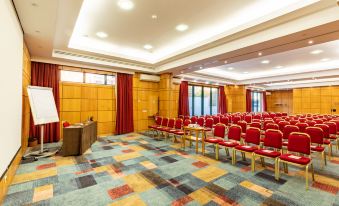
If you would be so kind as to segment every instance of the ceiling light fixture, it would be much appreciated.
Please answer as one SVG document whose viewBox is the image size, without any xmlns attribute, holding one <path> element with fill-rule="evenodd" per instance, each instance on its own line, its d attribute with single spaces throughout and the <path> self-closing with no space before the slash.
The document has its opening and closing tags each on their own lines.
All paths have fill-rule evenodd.
<svg viewBox="0 0 339 206">
<path fill-rule="evenodd" d="M 233 70 L 235 68 L 232 67 L 228 67 L 228 70 Z"/>
<path fill-rule="evenodd" d="M 193 82 L 197 82 L 197 80 L 193 80 Z"/>
<path fill-rule="evenodd" d="M 182 71 L 179 73 L 183 74 L 185 72 Z"/>
<path fill-rule="evenodd" d="M 223 62 L 226 64 L 229 62 L 226 60 Z"/>
<path fill-rule="evenodd" d="M 118 3 L 118 5 L 121 9 L 126 10 L 130 10 L 134 8 L 134 3 L 130 0 L 119 0 Z"/>
<path fill-rule="evenodd" d="M 145 49 L 149 50 L 153 48 L 153 46 L 149 44 L 145 44 L 147 45 L 144 45 L 144 49 Z"/>
<path fill-rule="evenodd" d="M 269 64 L 271 62 L 268 60 L 264 60 L 260 62 L 263 64 Z"/>
<path fill-rule="evenodd" d="M 248 74 L 250 72 L 245 71 L 247 72 L 243 72 L 244 74 Z"/>
<path fill-rule="evenodd" d="M 188 25 L 184 24 L 180 24 L 176 26 L 176 30 L 178 31 L 182 31 L 180 32 L 185 31 L 189 28 Z"/>
<path fill-rule="evenodd" d="M 204 83 L 209 84 L 209 82 L 207 81 Z"/>
<path fill-rule="evenodd" d="M 324 52 L 321 50 L 315 50 L 310 52 L 312 54 L 319 54 Z"/>
<path fill-rule="evenodd" d="M 219 85 L 219 83 L 214 84 L 217 85 Z"/>
<path fill-rule="evenodd" d="M 108 36 L 108 34 L 104 32 L 97 32 L 96 35 L 101 38 L 107 38 Z"/>
<path fill-rule="evenodd" d="M 154 14 L 150 17 L 153 19 L 157 19 L 158 17 L 158 16 Z"/>
<path fill-rule="evenodd" d="M 203 66 L 198 67 L 201 69 L 203 69 Z"/>
<path fill-rule="evenodd" d="M 258 56 L 262 56 L 262 52 L 260 52 L 259 51 Z"/>
<path fill-rule="evenodd" d="M 283 68 L 283 66 L 279 65 L 274 68 L 279 69 Z"/>
<path fill-rule="evenodd" d="M 329 61 L 331 59 L 327 58 L 324 58 L 320 60 L 324 62 L 326 61 Z"/>
<path fill-rule="evenodd" d="M 313 44 L 315 42 L 313 40 L 309 40 L 308 43 L 309 44 Z"/>
</svg>

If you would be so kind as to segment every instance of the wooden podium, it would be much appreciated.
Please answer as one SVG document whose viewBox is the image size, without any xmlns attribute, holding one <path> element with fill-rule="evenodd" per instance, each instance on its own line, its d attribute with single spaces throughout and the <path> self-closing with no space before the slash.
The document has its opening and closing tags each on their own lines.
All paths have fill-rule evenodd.
<svg viewBox="0 0 339 206">
<path fill-rule="evenodd" d="M 75 156 L 82 155 L 86 150 L 90 148 L 93 143 L 97 140 L 97 122 L 93 121 L 95 122 L 87 122 L 82 125 L 72 125 L 66 128 L 63 128 L 63 143 L 61 151 L 62 156 Z"/>
</svg>

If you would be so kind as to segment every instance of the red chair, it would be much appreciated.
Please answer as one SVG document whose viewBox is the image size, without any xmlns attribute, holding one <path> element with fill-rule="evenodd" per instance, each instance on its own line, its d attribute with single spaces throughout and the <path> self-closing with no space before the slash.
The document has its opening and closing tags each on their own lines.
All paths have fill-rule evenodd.
<svg viewBox="0 0 339 206">
<path fill-rule="evenodd" d="M 257 156 L 261 157 L 261 161 L 264 168 L 265 165 L 264 158 L 270 158 L 275 160 L 275 177 L 277 180 L 277 172 L 276 174 L 278 164 L 278 160 L 280 156 L 282 153 L 282 140 L 283 134 L 280 130 L 276 130 L 268 129 L 265 134 L 264 147 L 264 148 L 256 150 L 253 155 L 252 164 L 252 170 L 254 173 L 255 169 L 255 164 L 256 156 Z"/>
<path fill-rule="evenodd" d="M 288 148 L 288 152 L 287 154 L 283 154 L 279 157 L 278 161 L 277 178 L 279 181 L 280 163 L 281 162 L 286 164 L 285 171 L 288 172 L 288 164 L 296 165 L 298 166 L 305 167 L 306 189 L 307 191 L 308 189 L 308 176 L 309 166 L 311 166 L 312 176 L 313 182 L 314 180 L 314 171 L 311 156 L 310 157 L 311 151 L 311 140 L 309 135 L 305 133 L 300 133 L 294 132 L 289 135 L 287 150 Z"/>
<path fill-rule="evenodd" d="M 288 143 L 288 139 L 290 134 L 293 132 L 297 132 L 301 131 L 298 129 L 300 128 L 294 125 L 288 125 L 284 127 L 283 134 L 283 146 L 287 147 Z"/>
<path fill-rule="evenodd" d="M 252 121 L 252 115 L 247 115 L 244 117 L 244 121 L 246 121 L 249 125 Z"/>
<path fill-rule="evenodd" d="M 169 118 L 165 117 L 166 118 L 163 118 L 161 125 L 155 128 L 156 131 L 159 132 L 160 132 L 160 134 L 162 129 L 167 127 L 168 126 Z M 159 136 L 159 133 L 158 134 L 157 136 Z"/>
<path fill-rule="evenodd" d="M 200 127 L 204 127 L 204 123 L 205 121 L 204 117 L 200 117 L 197 119 L 197 123 Z"/>
<path fill-rule="evenodd" d="M 218 158 L 219 153 L 218 150 L 219 150 L 218 143 L 224 141 L 225 134 L 226 130 L 226 126 L 224 124 L 220 123 L 218 123 L 215 127 L 213 132 L 213 136 L 211 137 L 209 136 L 205 137 L 204 141 L 202 145 L 202 153 L 205 154 L 205 144 L 207 143 L 214 144 L 215 146 L 215 153 L 216 157 L 214 157 L 218 160 L 219 156 Z"/>
<path fill-rule="evenodd" d="M 220 117 L 218 116 L 214 116 L 212 117 L 213 119 L 213 124 L 215 125 L 219 123 L 220 123 Z"/>
<path fill-rule="evenodd" d="M 261 120 L 262 115 L 260 114 L 255 114 L 253 117 L 253 121 L 254 119 Z"/>
<path fill-rule="evenodd" d="M 306 127 L 310 126 L 306 123 L 300 122 L 299 121 L 296 125 L 299 129 L 300 132 L 305 132 Z"/>
<path fill-rule="evenodd" d="M 183 119 L 179 118 L 175 120 L 175 124 L 173 129 L 168 130 L 168 136 L 170 136 L 170 134 L 173 134 L 173 142 L 177 141 L 176 140 L 176 135 L 175 133 L 179 132 L 183 132 L 182 128 L 183 124 Z"/>
<path fill-rule="evenodd" d="M 228 140 L 223 141 L 218 143 L 219 147 L 221 146 L 226 148 L 225 149 L 227 156 L 229 156 L 229 148 L 234 148 L 234 147 L 239 145 L 241 141 L 241 132 L 242 130 L 240 126 L 234 124 L 230 126 L 229 129 L 227 137 L 228 137 Z M 217 150 L 216 152 L 218 153 L 219 151 Z M 218 155 L 219 157 L 219 154 Z"/>
<path fill-rule="evenodd" d="M 277 124 L 273 123 L 269 123 L 265 125 L 267 126 L 264 127 L 264 131 L 262 132 L 263 136 L 268 129 L 279 130 L 279 126 Z M 264 142 L 265 137 L 262 137 L 261 140 L 261 142 Z"/>
<path fill-rule="evenodd" d="M 329 126 L 329 138 L 332 142 L 333 139 L 334 141 L 337 140 L 337 130 L 336 123 L 328 121 L 323 123 Z"/>
<path fill-rule="evenodd" d="M 236 124 L 239 125 L 242 129 L 242 137 L 244 137 L 246 132 L 247 126 L 247 122 L 243 121 L 240 121 Z"/>
<path fill-rule="evenodd" d="M 311 139 L 311 151 L 314 152 L 320 153 L 322 157 L 324 165 L 326 165 L 326 157 L 324 143 L 324 134 L 322 129 L 318 127 L 307 127 L 305 131 L 310 137 Z"/>
<path fill-rule="evenodd" d="M 227 126 L 229 125 L 229 118 L 225 116 L 224 116 L 220 118 L 220 123 L 221 123 Z"/>
<path fill-rule="evenodd" d="M 178 118 L 183 119 L 184 119 L 184 115 L 179 115 Z"/>
<path fill-rule="evenodd" d="M 176 136 L 180 136 L 181 138 L 184 134 L 183 128 L 180 128 L 182 129 L 173 132 L 173 134 Z M 183 123 L 183 126 L 186 127 L 190 124 L 191 124 L 191 120 L 189 119 L 185 119 Z"/>
<path fill-rule="evenodd" d="M 205 126 L 204 127 L 205 131 L 212 131 L 214 122 L 213 118 L 207 118 L 205 121 Z"/>
<path fill-rule="evenodd" d="M 322 129 L 324 133 L 324 144 L 328 146 L 329 154 L 328 153 L 329 157 L 329 159 L 332 155 L 332 144 L 330 140 L 329 126 L 325 124 L 316 124 L 315 127 L 318 127 Z"/>
<path fill-rule="evenodd" d="M 232 123 L 235 124 L 237 124 L 240 120 L 241 122 L 241 117 L 239 116 L 233 116 L 232 119 Z"/>
<path fill-rule="evenodd" d="M 166 139 L 167 139 L 169 135 L 169 131 L 174 129 L 175 124 L 176 120 L 174 118 L 170 118 L 172 119 L 169 119 L 167 127 L 164 127 L 159 129 L 163 134 L 165 138 Z"/>
<path fill-rule="evenodd" d="M 312 127 L 316 124 L 317 124 L 315 121 L 311 120 L 307 120 L 306 123 L 311 127 Z"/>
<path fill-rule="evenodd" d="M 261 123 L 259 122 L 252 122 L 250 125 L 250 127 L 255 127 L 256 128 L 261 129 Z"/>
<path fill-rule="evenodd" d="M 198 117 L 194 116 L 191 117 L 191 122 L 192 124 L 196 124 L 197 122 Z"/>
<path fill-rule="evenodd" d="M 296 125 L 299 121 L 294 119 L 292 120 L 290 120 L 290 124 L 292 125 Z"/>
<path fill-rule="evenodd" d="M 316 124 L 323 124 L 323 120 L 321 119 L 315 119 L 314 122 L 315 120 Z"/>
<path fill-rule="evenodd" d="M 279 129 L 282 133 L 283 131 L 283 130 L 286 125 L 290 125 L 290 123 L 286 121 L 281 121 L 277 124 L 279 125 Z"/>
<path fill-rule="evenodd" d="M 190 116 L 186 115 L 185 117 L 184 115 L 184 120 L 189 119 L 190 119 Z"/>
<path fill-rule="evenodd" d="M 337 119 L 333 119 L 331 120 L 330 121 L 330 122 L 334 122 L 336 125 L 337 131 L 337 136 L 336 134 L 337 137 L 337 141 L 336 139 L 337 145 L 336 143 L 337 147 L 336 145 L 337 151 L 339 151 L 339 120 Z"/>
<path fill-rule="evenodd" d="M 155 118 L 155 125 L 151 125 L 149 126 L 148 127 L 153 134 L 153 138 L 155 136 L 154 132 L 155 132 L 157 128 L 161 126 L 162 122 L 162 120 L 163 118 L 158 116 L 156 117 Z"/>
<path fill-rule="evenodd" d="M 259 149 L 260 141 L 260 129 L 256 128 L 249 127 L 246 131 L 245 139 L 244 144 L 241 144 L 237 146 L 233 149 L 232 164 L 235 165 L 236 161 L 236 153 L 237 151 L 241 152 L 243 160 L 245 160 L 245 153 L 247 153 L 251 154 L 252 158 L 253 158 L 254 151 Z"/>
</svg>

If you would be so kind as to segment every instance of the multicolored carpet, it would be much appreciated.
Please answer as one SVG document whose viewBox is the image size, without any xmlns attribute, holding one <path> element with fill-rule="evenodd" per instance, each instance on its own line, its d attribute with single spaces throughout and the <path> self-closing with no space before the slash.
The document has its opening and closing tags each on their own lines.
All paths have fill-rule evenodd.
<svg viewBox="0 0 339 206">
<path fill-rule="evenodd" d="M 236 166 L 232 166 L 230 159 L 226 155 L 224 150 L 220 150 L 220 161 L 215 161 L 213 147 L 208 147 L 206 157 L 195 153 L 195 147 L 188 148 L 184 151 L 180 149 L 180 144 L 174 144 L 169 141 L 158 141 L 144 135 L 132 133 L 132 134 L 100 138 L 85 155 L 77 157 L 65 157 L 57 156 L 37 161 L 22 161 L 3 205 L 77 205 L 81 206 L 92 205 L 115 205 L 119 206 L 166 205 L 271 205 L 339 206 L 339 153 L 333 152 L 338 156 L 332 158 L 324 169 L 321 169 L 321 162 L 316 158 L 315 162 L 316 182 L 310 181 L 310 191 L 305 190 L 304 172 L 290 166 L 288 175 L 283 172 L 280 181 L 275 181 L 272 162 L 268 161 L 264 170 L 257 161 L 255 174 L 250 171 L 250 160 L 244 161 L 238 161 Z M 57 146 L 50 143 L 50 147 Z M 239 154 L 238 160 L 242 159 Z"/>
</svg>

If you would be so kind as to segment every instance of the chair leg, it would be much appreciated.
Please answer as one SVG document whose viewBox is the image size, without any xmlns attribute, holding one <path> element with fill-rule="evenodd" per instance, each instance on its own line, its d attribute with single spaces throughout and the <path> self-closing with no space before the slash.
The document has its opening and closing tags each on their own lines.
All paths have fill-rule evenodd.
<svg viewBox="0 0 339 206">
<path fill-rule="evenodd" d="M 327 165 L 326 154 L 324 150 L 321 154 L 322 154 L 323 162 L 323 166 L 326 166 Z"/>
<path fill-rule="evenodd" d="M 277 158 L 276 163 L 276 175 L 275 179 L 278 180 L 279 180 L 280 176 L 280 160 L 281 159 Z"/>
<path fill-rule="evenodd" d="M 275 158 L 274 165 L 275 169 L 274 173 L 275 171 L 275 179 L 278 180 L 277 173 L 278 168 L 279 170 L 278 163 L 278 158 Z"/>
<path fill-rule="evenodd" d="M 244 161 L 246 161 L 245 153 L 243 152 L 241 152 L 243 162 Z"/>
<path fill-rule="evenodd" d="M 332 154 L 332 145 L 331 142 L 328 146 L 328 156 L 329 160 L 331 160 Z"/>
<path fill-rule="evenodd" d="M 305 173 L 306 185 L 306 190 L 308 190 L 309 181 L 308 183 L 309 180 L 307 179 L 309 179 L 308 176 L 308 169 L 309 165 L 307 165 L 305 169 Z"/>
<path fill-rule="evenodd" d="M 215 150 L 216 160 L 219 160 L 219 148 L 218 144 L 215 144 Z"/>
<path fill-rule="evenodd" d="M 264 166 L 265 168 L 265 161 L 263 157 L 260 157 L 261 163 L 263 168 Z"/>
<path fill-rule="evenodd" d="M 313 182 L 315 180 L 314 175 L 314 170 L 313 163 L 311 163 L 311 167 L 312 177 Z"/>
<path fill-rule="evenodd" d="M 235 165 L 236 161 L 236 151 L 237 150 L 233 149 L 232 154 L 232 165 Z"/>
<path fill-rule="evenodd" d="M 252 153 L 251 163 L 252 171 L 253 172 L 255 172 L 255 161 L 256 157 L 255 153 Z"/>
<path fill-rule="evenodd" d="M 227 156 L 230 156 L 229 151 L 229 149 L 225 147 L 225 151 Z"/>
</svg>

